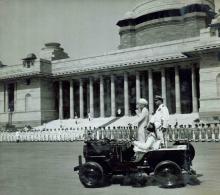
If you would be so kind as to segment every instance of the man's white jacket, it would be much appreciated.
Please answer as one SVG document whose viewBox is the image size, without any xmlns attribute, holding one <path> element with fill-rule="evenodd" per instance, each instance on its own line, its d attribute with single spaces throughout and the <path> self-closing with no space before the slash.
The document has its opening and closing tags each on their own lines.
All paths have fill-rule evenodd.
<svg viewBox="0 0 220 195">
<path fill-rule="evenodd" d="M 169 112 L 167 107 L 163 104 L 161 104 L 157 109 L 155 113 L 151 118 L 150 121 L 152 123 L 154 123 L 156 129 L 159 129 L 163 127 L 164 128 L 168 128 L 169 120 Z"/>
</svg>

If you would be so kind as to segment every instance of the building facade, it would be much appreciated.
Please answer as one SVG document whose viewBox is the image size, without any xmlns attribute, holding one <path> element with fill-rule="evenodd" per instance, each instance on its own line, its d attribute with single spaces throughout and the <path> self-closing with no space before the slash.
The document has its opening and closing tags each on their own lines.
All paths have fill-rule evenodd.
<svg viewBox="0 0 220 195">
<path fill-rule="evenodd" d="M 118 21 L 120 40 L 119 49 L 107 54 L 79 59 L 70 59 L 58 43 L 47 43 L 40 53 L 39 58 L 32 54 L 23 59 L 23 64 L 10 66 L 0 65 L 0 126 L 4 126 L 9 123 L 18 126 L 30 125 L 35 126 L 56 119 L 80 118 L 93 117 L 116 117 L 120 109 L 120 116 L 126 116 L 135 115 L 136 102 L 141 96 L 149 101 L 149 113 L 153 113 L 155 108 L 153 100 L 154 95 L 161 95 L 171 114 L 183 114 L 198 113 L 201 119 L 209 120 L 220 120 L 220 16 L 215 14 L 215 5 L 214 0 L 149 0 L 141 2 L 131 11 L 125 14 L 124 18 Z"/>
</svg>

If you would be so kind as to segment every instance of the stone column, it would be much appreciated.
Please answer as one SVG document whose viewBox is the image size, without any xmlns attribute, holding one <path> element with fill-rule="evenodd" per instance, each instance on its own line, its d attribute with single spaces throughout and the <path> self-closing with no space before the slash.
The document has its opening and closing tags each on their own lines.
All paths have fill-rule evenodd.
<svg viewBox="0 0 220 195">
<path fill-rule="evenodd" d="M 8 85 L 9 84 L 5 83 L 5 96 L 4 94 L 5 100 L 5 111 L 7 114 L 8 110 Z"/>
<path fill-rule="evenodd" d="M 87 99 L 86 97 L 86 102 L 87 108 L 86 106 L 87 112 L 87 117 L 90 117 L 88 115 L 90 112 L 90 94 L 89 96 L 90 92 L 90 87 L 89 78 L 87 81 L 86 91 L 86 95 Z"/>
<path fill-rule="evenodd" d="M 180 83 L 179 74 L 179 70 L 178 66 L 175 66 L 175 91 L 176 107 L 176 113 L 179 114 L 181 113 L 181 106 L 180 91 Z"/>
<path fill-rule="evenodd" d="M 149 113 L 151 116 L 154 111 L 154 107 L 153 94 L 153 78 L 152 71 L 150 68 L 148 71 L 148 86 L 149 100 Z"/>
<path fill-rule="evenodd" d="M 62 81 L 59 81 L 59 119 L 63 119 L 63 90 Z"/>
<path fill-rule="evenodd" d="M 89 82 L 89 92 L 90 102 L 89 100 L 90 104 L 90 114 L 93 119 L 94 116 L 94 97 L 93 90 L 94 92 L 93 87 L 93 79 L 94 78 L 90 77 Z"/>
<path fill-rule="evenodd" d="M 129 104 L 128 89 L 128 74 L 126 71 L 124 74 L 124 115 L 127 116 L 129 115 Z"/>
<path fill-rule="evenodd" d="M 74 90 L 73 92 L 74 89 L 73 84 L 73 80 L 72 79 L 68 82 L 70 82 L 70 118 L 73 119 L 74 117 Z"/>
<path fill-rule="evenodd" d="M 16 112 L 17 108 L 17 82 L 14 82 L 14 112 Z"/>
<path fill-rule="evenodd" d="M 140 72 L 137 71 L 136 74 L 136 104 L 140 98 Z"/>
<path fill-rule="evenodd" d="M 191 68 L 192 78 L 192 103 L 193 109 L 192 109 L 194 113 L 197 112 L 198 112 L 198 106 L 197 95 L 196 80 L 195 67 L 193 64 Z"/>
<path fill-rule="evenodd" d="M 0 113 L 4 113 L 5 111 L 5 92 L 4 83 L 2 82 L 0 82 Z"/>
<path fill-rule="evenodd" d="M 83 93 L 83 81 L 84 80 L 80 79 L 79 86 L 79 96 L 80 110 L 80 118 L 84 118 L 84 108 Z"/>
<path fill-rule="evenodd" d="M 104 117 L 104 80 L 102 74 L 100 77 L 100 117 Z"/>
<path fill-rule="evenodd" d="M 149 98 L 147 97 L 146 96 L 146 91 L 148 91 L 146 83 L 146 79 L 145 81 L 146 78 L 142 76 L 140 80 L 141 86 L 142 86 L 141 91 L 141 95 L 139 95 L 147 100 Z M 148 75 L 145 76 L 148 78 Z"/>
<path fill-rule="evenodd" d="M 115 117 L 116 113 L 116 111 L 115 104 L 116 106 L 115 99 L 115 76 L 113 75 L 111 75 L 111 116 L 114 117 Z"/>
<path fill-rule="evenodd" d="M 161 73 L 161 79 L 162 93 L 162 97 L 164 101 L 165 106 L 167 104 L 166 95 L 166 81 L 165 72 L 165 68 L 162 68 Z"/>
</svg>

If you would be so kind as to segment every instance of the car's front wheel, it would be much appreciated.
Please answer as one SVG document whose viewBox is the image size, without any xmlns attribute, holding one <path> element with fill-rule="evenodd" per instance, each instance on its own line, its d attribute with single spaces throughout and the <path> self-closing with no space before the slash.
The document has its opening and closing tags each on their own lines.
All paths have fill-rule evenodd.
<svg viewBox="0 0 220 195">
<path fill-rule="evenodd" d="M 79 178 L 81 182 L 85 187 L 90 188 L 99 187 L 103 185 L 104 185 L 105 178 L 103 169 L 101 165 L 95 162 L 87 162 L 81 166 L 79 170 Z"/>
</svg>

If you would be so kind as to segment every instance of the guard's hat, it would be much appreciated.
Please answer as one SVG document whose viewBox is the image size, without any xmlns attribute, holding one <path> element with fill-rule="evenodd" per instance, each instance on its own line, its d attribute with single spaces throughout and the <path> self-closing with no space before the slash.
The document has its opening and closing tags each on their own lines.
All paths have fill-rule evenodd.
<svg viewBox="0 0 220 195">
<path fill-rule="evenodd" d="M 148 105 L 148 101 L 146 99 L 142 98 L 140 98 L 137 103 L 140 104 L 144 105 Z"/>
<path fill-rule="evenodd" d="M 157 95 L 156 95 L 154 99 L 155 101 L 159 100 L 163 101 L 163 98 L 161 96 Z"/>
</svg>

